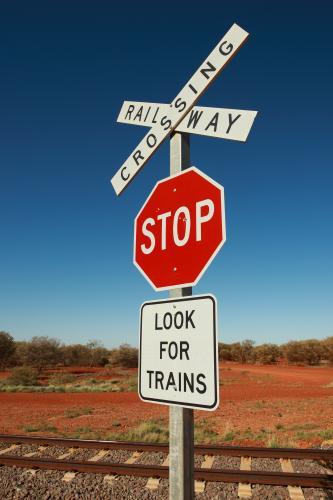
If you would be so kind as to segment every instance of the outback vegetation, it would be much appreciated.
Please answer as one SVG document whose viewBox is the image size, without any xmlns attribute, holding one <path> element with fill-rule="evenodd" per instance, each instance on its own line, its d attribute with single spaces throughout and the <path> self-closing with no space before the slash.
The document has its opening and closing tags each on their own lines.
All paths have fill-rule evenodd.
<svg viewBox="0 0 333 500">
<path fill-rule="evenodd" d="M 102 343 L 94 339 L 85 344 L 75 344 L 65 345 L 57 339 L 44 336 L 35 336 L 29 341 L 15 341 L 12 335 L 1 330 L 0 335 L 0 367 L 2 371 L 10 369 L 10 373 L 7 377 L 0 380 L 0 391 L 5 392 L 121 392 L 125 390 L 136 390 L 137 384 L 137 378 L 136 374 L 126 376 L 126 380 L 108 380 L 111 369 L 120 368 L 138 368 L 138 349 L 127 344 L 122 344 L 118 348 L 110 349 L 105 348 Z M 89 370 L 93 368 L 104 368 L 105 379 L 93 379 Z M 68 367 L 80 367 L 79 373 L 75 374 L 75 370 L 67 371 Z"/>
<path fill-rule="evenodd" d="M 138 376 L 137 372 L 138 350 L 134 347 L 124 344 L 114 349 L 107 349 L 99 341 L 91 341 L 84 345 L 77 344 L 65 345 L 58 340 L 45 337 L 35 337 L 29 341 L 17 342 L 10 333 L 0 332 L 1 353 L 0 394 L 2 409 L 0 427 L 3 433 L 19 434 L 23 432 L 89 439 L 109 439 L 144 440 L 162 442 L 168 440 L 167 407 L 142 404 L 137 395 Z M 331 412 L 333 405 L 332 383 L 333 337 L 322 340 L 292 341 L 283 345 L 267 344 L 256 345 L 251 339 L 231 344 L 219 343 L 221 404 L 213 416 L 205 418 L 197 411 L 195 435 L 196 442 L 273 446 L 320 446 L 323 441 L 333 439 Z"/>
<path fill-rule="evenodd" d="M 255 364 L 276 364 L 279 360 L 289 364 L 304 365 L 317 365 L 321 363 L 328 363 L 333 364 L 333 337 L 329 337 L 323 340 L 312 339 L 299 341 L 293 341 L 280 345 L 268 343 L 257 345 L 251 340 L 247 340 L 230 344 L 223 343 L 219 343 L 219 361 L 234 361 L 244 364 L 248 363 Z"/>
<path fill-rule="evenodd" d="M 65 345 L 57 339 L 44 336 L 35 336 L 29 341 L 15 341 L 12 335 L 1 330 L 0 335 L 0 369 L 5 370 L 10 370 L 9 376 L 0 379 L 0 392 L 54 392 L 58 393 L 111 392 L 137 391 L 137 371 L 122 373 L 119 378 L 110 379 L 111 371 L 116 369 L 131 370 L 138 367 L 138 349 L 127 344 L 123 344 L 116 348 L 110 349 L 105 348 L 102 343 L 96 340 L 91 340 L 86 344 L 75 344 Z M 285 344 L 279 345 L 268 343 L 257 345 L 251 340 L 246 340 L 230 344 L 219 343 L 218 355 L 220 361 L 228 361 L 244 364 L 253 364 L 266 365 L 282 363 L 297 365 L 308 365 L 333 364 L 333 336 L 322 340 L 313 339 L 300 341 L 291 341 Z M 93 379 L 93 373 L 88 370 L 102 368 L 103 370 L 99 377 Z M 75 373 L 75 367 L 80 367 L 83 372 Z"/>
<path fill-rule="evenodd" d="M 86 344 L 74 344 L 66 345 L 62 343 L 57 339 L 44 336 L 35 336 L 29 341 L 15 341 L 12 335 L 4 331 L 0 331 L 0 368 L 27 367 L 32 367 L 40 374 L 44 369 L 57 366 L 65 366 L 98 367 L 111 365 L 113 366 L 138 367 L 138 349 L 127 344 L 122 344 L 118 348 L 110 349 L 105 348 L 102 343 L 96 340 L 91 340 Z"/>
<path fill-rule="evenodd" d="M 136 368 L 138 364 L 138 349 L 127 344 L 122 344 L 118 348 L 110 349 L 105 348 L 102 343 L 94 339 L 85 344 L 74 344 L 66 345 L 56 339 L 45 336 L 35 336 L 29 341 L 15 341 L 12 335 L 0 330 L 0 368 L 16 368 L 12 376 L 22 374 L 22 378 L 27 378 L 28 368 L 36 370 L 28 372 L 30 378 L 41 374 L 46 368 L 75 366 L 88 367 L 115 367 Z M 220 361 L 234 361 L 239 363 L 274 364 L 281 361 L 291 364 L 302 365 L 316 365 L 324 362 L 333 364 L 333 335 L 323 340 L 312 339 L 299 341 L 293 341 L 280 345 L 269 343 L 257 345 L 251 340 L 246 340 L 229 344 L 220 342 L 218 355 Z M 16 370 L 20 367 L 24 370 Z"/>
</svg>

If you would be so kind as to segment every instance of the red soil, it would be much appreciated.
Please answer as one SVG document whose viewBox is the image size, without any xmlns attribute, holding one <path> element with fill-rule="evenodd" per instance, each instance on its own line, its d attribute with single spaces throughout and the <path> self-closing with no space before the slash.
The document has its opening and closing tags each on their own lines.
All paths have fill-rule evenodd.
<svg viewBox="0 0 333 500">
<path fill-rule="evenodd" d="M 269 365 L 265 366 L 259 365 L 243 365 L 232 363 L 227 363 L 222 365 L 222 370 L 229 367 L 234 371 L 243 372 L 245 371 L 251 373 L 262 375 L 271 375 L 289 382 L 297 381 L 299 383 L 310 383 L 315 385 L 332 383 L 333 367 L 310 367 L 300 366 L 278 365 Z"/>
<path fill-rule="evenodd" d="M 333 386 L 327 387 L 333 380 L 333 368 L 322 367 L 318 368 L 282 366 L 257 366 L 228 363 L 220 366 L 221 387 L 219 408 L 214 412 L 195 411 L 196 420 L 209 419 L 212 428 L 222 435 L 231 430 L 243 431 L 250 427 L 254 433 L 263 428 L 274 433 L 276 424 L 285 427 L 316 424 L 320 426 L 319 430 L 333 428 Z M 0 393 L 0 433 L 25 433 L 28 425 L 35 424 L 41 427 L 46 423 L 55 426 L 58 430 L 69 436 L 75 434 L 79 428 L 90 428 L 95 431 L 100 430 L 103 436 L 128 429 L 150 418 L 167 418 L 169 407 L 141 402 L 135 392 L 112 393 Z M 68 418 L 66 410 L 87 408 L 91 408 L 92 414 L 78 416 L 74 418 Z M 314 438 L 304 444 L 317 444 L 319 438 Z M 93 377 L 98 378 L 98 370 Z M 132 369 L 128 376 L 134 375 Z"/>
</svg>

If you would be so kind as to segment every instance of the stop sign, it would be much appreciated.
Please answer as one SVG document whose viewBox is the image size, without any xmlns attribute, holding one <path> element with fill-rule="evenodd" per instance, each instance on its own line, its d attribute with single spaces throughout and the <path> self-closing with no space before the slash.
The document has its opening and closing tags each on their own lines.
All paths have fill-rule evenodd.
<svg viewBox="0 0 333 500">
<path fill-rule="evenodd" d="M 135 219 L 134 236 L 134 263 L 156 291 L 161 290 L 195 285 L 226 240 L 226 234 L 224 212 L 224 188 L 193 166 L 181 173 L 158 182 Z"/>
</svg>

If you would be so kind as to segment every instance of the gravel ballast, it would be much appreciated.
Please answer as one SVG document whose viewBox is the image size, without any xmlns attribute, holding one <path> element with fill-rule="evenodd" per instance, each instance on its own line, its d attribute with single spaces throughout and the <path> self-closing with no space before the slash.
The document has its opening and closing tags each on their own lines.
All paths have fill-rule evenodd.
<svg viewBox="0 0 333 500">
<path fill-rule="evenodd" d="M 114 476 L 111 482 L 104 481 L 105 474 L 76 473 L 73 479 L 68 482 L 63 481 L 65 471 L 57 471 L 37 470 L 34 475 L 27 469 L 3 466 L 0 470 L 0 500 L 22 500 L 81 500 L 133 500 L 141 499 L 150 500 L 154 499 L 167 500 L 169 495 L 168 479 L 160 479 L 158 490 L 150 490 L 145 487 L 149 478 L 144 478 L 129 476 Z M 215 482 L 207 482 L 203 493 L 195 495 L 197 499 L 232 500 L 238 498 L 238 484 Z M 282 500 L 290 498 L 287 487 L 278 486 L 252 485 L 252 499 L 257 500 Z M 35 458 L 56 458 L 70 450 L 65 447 L 50 446 L 39 452 L 37 445 L 21 445 L 11 451 L 10 455 L 21 456 L 28 453 L 36 452 Z M 270 459 L 252 458 L 251 469 L 255 471 L 281 471 L 281 465 L 279 459 Z M 315 461 L 291 460 L 295 472 L 327 473 L 325 468 Z M 228 469 L 239 470 L 241 461 L 239 457 L 215 456 L 212 469 Z M 135 463 L 151 465 L 161 465 L 168 454 L 160 452 L 150 453 L 144 452 Z M 132 456 L 132 452 L 127 450 L 111 450 L 99 461 L 106 462 L 123 463 Z M 333 491 L 308 488 L 302 488 L 306 500 L 333 499 Z M 100 452 L 100 449 L 86 449 L 76 448 L 67 460 L 89 460 Z M 195 465 L 198 469 L 204 460 L 204 455 L 195 455 Z M 0 443 L 0 450 L 11 447 L 11 443 Z"/>
<path fill-rule="evenodd" d="M 206 484 L 205 491 L 197 496 L 198 499 L 215 499 L 224 500 L 237 498 L 238 485 L 233 483 L 207 482 Z M 220 469 L 222 468 L 239 470 L 240 464 L 240 457 L 222 456 L 215 456 L 212 469 Z"/>
<path fill-rule="evenodd" d="M 254 485 L 252 487 L 252 498 L 256 500 L 277 499 L 281 500 L 286 499 L 290 499 L 289 493 L 286 487 L 280 486 Z M 251 469 L 254 471 L 281 472 L 281 468 L 280 463 L 278 459 L 253 458 L 251 464 Z"/>
</svg>

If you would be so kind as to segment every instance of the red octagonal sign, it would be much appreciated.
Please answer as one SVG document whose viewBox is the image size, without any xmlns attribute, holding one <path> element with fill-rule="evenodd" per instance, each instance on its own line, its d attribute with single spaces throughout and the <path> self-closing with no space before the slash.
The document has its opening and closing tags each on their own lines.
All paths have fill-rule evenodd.
<svg viewBox="0 0 333 500">
<path fill-rule="evenodd" d="M 183 172 L 158 182 L 135 219 L 134 238 L 134 263 L 150 283 L 155 290 L 162 290 L 195 285 L 209 265 L 225 241 L 226 237 L 224 210 L 224 188 L 193 166 Z"/>
</svg>

